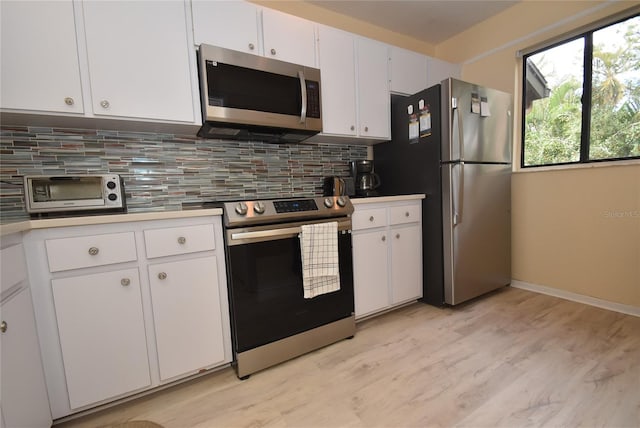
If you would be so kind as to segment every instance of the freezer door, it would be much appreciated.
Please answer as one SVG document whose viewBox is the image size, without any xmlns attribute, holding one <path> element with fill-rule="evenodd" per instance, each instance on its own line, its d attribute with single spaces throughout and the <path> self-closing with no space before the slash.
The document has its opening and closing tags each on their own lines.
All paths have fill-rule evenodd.
<svg viewBox="0 0 640 428">
<path fill-rule="evenodd" d="M 448 79 L 442 83 L 443 114 L 442 119 L 442 154 L 444 162 L 461 160 L 475 162 L 501 162 L 510 163 L 512 159 L 512 130 L 513 124 L 512 117 L 513 103 L 511 94 L 454 79 Z"/>
<path fill-rule="evenodd" d="M 444 288 L 445 300 L 447 304 L 455 305 L 490 291 L 509 284 L 511 279 L 510 188 L 511 165 L 454 163 L 443 165 L 443 197 L 444 267 Z"/>
</svg>

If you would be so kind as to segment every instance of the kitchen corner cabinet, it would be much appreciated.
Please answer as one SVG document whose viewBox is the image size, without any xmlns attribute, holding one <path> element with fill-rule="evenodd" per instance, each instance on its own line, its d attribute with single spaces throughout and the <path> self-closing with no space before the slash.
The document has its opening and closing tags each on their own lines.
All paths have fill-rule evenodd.
<svg viewBox="0 0 640 428">
<path fill-rule="evenodd" d="M 21 235 L 2 236 L 3 246 L 7 243 L 11 243 L 0 250 L 2 299 L 0 305 L 0 410 L 3 427 L 49 427 L 52 422 L 35 322 L 31 293 L 29 286 L 23 247 L 20 243 Z"/>
<path fill-rule="evenodd" d="M 353 218 L 353 234 L 352 238 L 353 254 L 355 301 L 355 313 L 357 319 L 379 313 L 422 297 L 422 220 L 420 199 L 377 203 L 356 203 Z"/>
<path fill-rule="evenodd" d="M 30 230 L 25 236 L 24 245 L 30 255 L 29 270 L 34 282 L 34 302 L 53 419 L 59 418 L 144 391 L 230 363 L 232 358 L 221 221 L 219 215 L 181 219 L 144 221 Z"/>
<path fill-rule="evenodd" d="M 191 49 L 184 2 L 179 0 L 134 2 L 128 1 L 81 1 L 62 0 L 53 2 L 2 1 L 2 97 L 0 107 L 7 113 L 45 113 L 86 118 L 100 118 L 195 124 L 200 124 L 198 90 L 195 54 Z"/>
<path fill-rule="evenodd" d="M 329 27 L 319 26 L 319 58 L 322 82 L 323 133 L 311 140 L 322 142 L 345 141 L 346 136 L 350 142 L 372 143 L 390 140 L 390 109 L 389 86 L 387 70 L 388 54 L 388 46 L 382 43 Z"/>
<path fill-rule="evenodd" d="M 427 87 L 429 87 L 441 83 L 441 81 L 450 77 L 460 79 L 461 77 L 461 65 L 447 62 L 436 58 L 428 57 L 427 60 Z"/>
<path fill-rule="evenodd" d="M 400 48 L 392 45 L 389 49 L 389 79 L 391 92 L 403 95 L 411 95 L 420 91 L 428 87 L 427 78 L 427 67 L 428 57 L 419 53 Z"/>
<path fill-rule="evenodd" d="M 317 67 L 315 42 L 316 38 L 315 23 L 298 17 L 267 8 L 262 8 L 248 2 L 240 1 L 226 2 L 192 0 L 191 5 L 193 24 L 194 42 L 197 46 L 203 43 L 254 54 L 311 67 Z"/>
</svg>

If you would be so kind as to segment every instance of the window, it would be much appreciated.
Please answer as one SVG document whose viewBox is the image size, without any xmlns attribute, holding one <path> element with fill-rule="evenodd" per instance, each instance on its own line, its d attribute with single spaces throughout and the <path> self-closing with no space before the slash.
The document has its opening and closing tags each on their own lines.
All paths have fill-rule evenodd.
<svg viewBox="0 0 640 428">
<path fill-rule="evenodd" d="M 584 33 L 569 40 L 524 55 L 523 112 L 521 167 L 527 167 L 640 158 L 640 14 L 614 24 Z"/>
</svg>

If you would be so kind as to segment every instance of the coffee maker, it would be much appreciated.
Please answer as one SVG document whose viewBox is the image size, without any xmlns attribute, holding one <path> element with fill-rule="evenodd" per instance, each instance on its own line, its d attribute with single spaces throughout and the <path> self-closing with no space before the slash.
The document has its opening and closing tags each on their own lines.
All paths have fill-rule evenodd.
<svg viewBox="0 0 640 428">
<path fill-rule="evenodd" d="M 350 162 L 350 171 L 355 183 L 356 195 L 362 197 L 378 196 L 378 192 L 375 190 L 380 186 L 381 182 L 379 176 L 374 171 L 374 167 L 373 160 L 359 160 Z"/>
</svg>

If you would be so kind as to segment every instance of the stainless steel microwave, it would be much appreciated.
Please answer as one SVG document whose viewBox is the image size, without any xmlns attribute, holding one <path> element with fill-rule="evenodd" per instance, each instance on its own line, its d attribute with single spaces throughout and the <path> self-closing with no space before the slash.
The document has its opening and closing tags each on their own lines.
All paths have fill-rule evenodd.
<svg viewBox="0 0 640 428">
<path fill-rule="evenodd" d="M 238 140 L 250 140 L 279 143 L 299 142 L 322 131 L 320 70 L 264 57 L 208 45 L 201 44 L 198 51 L 201 96 L 203 115 L 203 125 L 198 133 L 199 137 Z"/>
<path fill-rule="evenodd" d="M 108 174 L 101 175 L 24 176 L 24 189 L 26 209 L 30 214 L 41 214 L 77 211 L 124 211 L 126 207 L 124 188 L 120 175 Z"/>
</svg>

